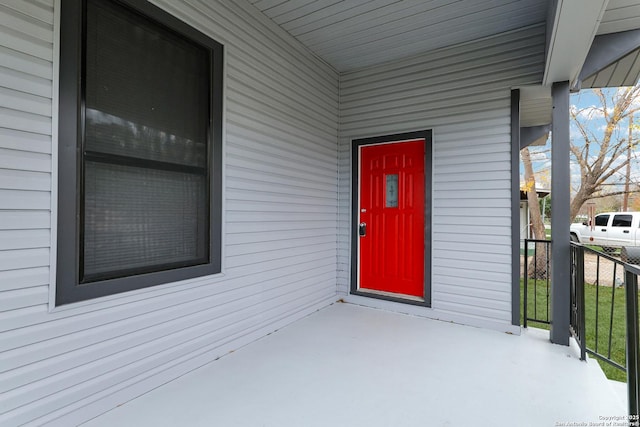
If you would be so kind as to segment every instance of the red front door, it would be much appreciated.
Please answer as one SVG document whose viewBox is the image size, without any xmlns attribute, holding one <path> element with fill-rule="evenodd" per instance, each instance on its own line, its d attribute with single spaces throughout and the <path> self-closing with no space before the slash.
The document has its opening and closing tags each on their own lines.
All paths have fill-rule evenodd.
<svg viewBox="0 0 640 427">
<path fill-rule="evenodd" d="M 359 212 L 359 289 L 379 291 L 424 298 L 424 258 L 425 166 L 425 139 L 414 140 L 376 145 L 365 145 L 360 147 Z"/>
</svg>

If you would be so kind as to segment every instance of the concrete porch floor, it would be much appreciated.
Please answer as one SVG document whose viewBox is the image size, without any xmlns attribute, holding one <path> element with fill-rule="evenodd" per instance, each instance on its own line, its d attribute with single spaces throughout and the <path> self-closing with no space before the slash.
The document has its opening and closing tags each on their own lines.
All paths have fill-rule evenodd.
<svg viewBox="0 0 640 427">
<path fill-rule="evenodd" d="M 575 348 L 551 345 L 545 331 L 527 330 L 517 336 L 348 304 L 337 303 L 94 419 L 84 426 L 359 426 L 523 426 L 548 427 L 602 421 L 601 417 L 625 416 L 626 404 L 615 392 L 595 361 L 580 362 Z"/>
</svg>

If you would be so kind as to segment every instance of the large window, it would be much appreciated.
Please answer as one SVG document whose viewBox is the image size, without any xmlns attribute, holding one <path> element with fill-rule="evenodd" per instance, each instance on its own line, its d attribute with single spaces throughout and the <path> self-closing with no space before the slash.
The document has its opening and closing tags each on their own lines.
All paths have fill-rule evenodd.
<svg viewBox="0 0 640 427">
<path fill-rule="evenodd" d="M 59 169 L 57 294 L 56 303 L 62 304 L 193 277 L 220 272 L 221 173 L 222 45 L 145 1 L 81 0 L 63 0 L 61 19 Z"/>
</svg>

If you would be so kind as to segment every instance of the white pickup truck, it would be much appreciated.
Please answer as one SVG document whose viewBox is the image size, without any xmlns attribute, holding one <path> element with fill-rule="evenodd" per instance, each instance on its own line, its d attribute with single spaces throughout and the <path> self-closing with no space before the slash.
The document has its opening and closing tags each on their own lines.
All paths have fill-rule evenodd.
<svg viewBox="0 0 640 427">
<path fill-rule="evenodd" d="M 601 246 L 605 252 L 612 252 L 615 248 L 619 248 L 623 246 L 640 246 L 640 212 L 608 212 L 595 215 L 593 227 L 588 220 L 582 223 L 575 223 L 570 225 L 570 236 L 572 241 L 579 242 L 583 244 L 596 245 Z"/>
</svg>

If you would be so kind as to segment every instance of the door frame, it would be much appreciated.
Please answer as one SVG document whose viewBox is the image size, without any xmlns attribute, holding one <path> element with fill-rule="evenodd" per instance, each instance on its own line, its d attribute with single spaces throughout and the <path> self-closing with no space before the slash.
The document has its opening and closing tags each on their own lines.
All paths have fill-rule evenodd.
<svg viewBox="0 0 640 427">
<path fill-rule="evenodd" d="M 431 276 L 432 242 L 431 238 L 432 232 L 432 202 L 432 129 L 419 131 L 379 136 L 352 140 L 351 171 L 351 276 L 350 294 L 421 306 L 431 307 Z M 424 173 L 425 179 L 424 187 L 425 191 L 424 200 L 425 204 L 424 219 L 424 299 L 421 301 L 370 292 L 358 289 L 359 269 L 359 235 L 358 231 L 360 203 L 359 189 L 360 185 L 360 148 L 364 146 L 386 144 L 411 140 L 424 139 L 425 143 Z"/>
</svg>

